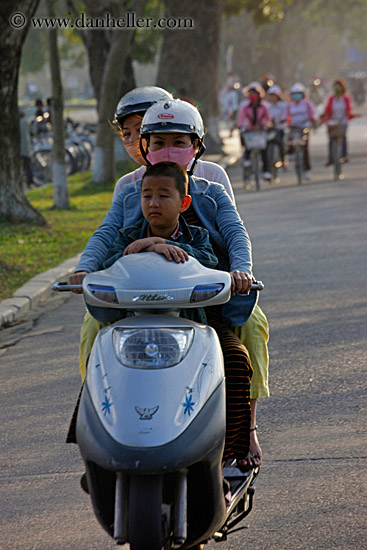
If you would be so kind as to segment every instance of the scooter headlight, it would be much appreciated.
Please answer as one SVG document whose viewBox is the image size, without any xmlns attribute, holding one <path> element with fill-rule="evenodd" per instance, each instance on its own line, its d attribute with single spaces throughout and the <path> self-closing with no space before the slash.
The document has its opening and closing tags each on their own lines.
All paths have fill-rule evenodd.
<svg viewBox="0 0 367 550">
<path fill-rule="evenodd" d="M 143 369 L 148 368 L 164 368 L 171 367 L 179 363 L 186 355 L 190 347 L 193 337 L 194 329 L 190 328 L 186 329 L 167 329 L 163 328 L 153 329 L 127 329 L 116 327 L 113 333 L 113 342 L 116 357 L 124 366 Z"/>
</svg>

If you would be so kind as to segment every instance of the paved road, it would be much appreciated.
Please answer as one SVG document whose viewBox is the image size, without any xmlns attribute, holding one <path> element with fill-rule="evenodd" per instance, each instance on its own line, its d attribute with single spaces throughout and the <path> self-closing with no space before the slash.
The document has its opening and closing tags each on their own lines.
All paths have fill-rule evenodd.
<svg viewBox="0 0 367 550">
<path fill-rule="evenodd" d="M 221 550 L 293 550 L 298 549 L 353 550 L 366 548 L 367 516 L 366 358 L 367 262 L 366 215 L 367 161 L 362 156 L 367 126 L 363 118 L 355 124 L 351 137 L 352 163 L 347 168 L 344 182 L 332 183 L 323 167 L 323 135 L 313 136 L 314 176 L 312 183 L 299 187 L 295 186 L 290 172 L 277 187 L 270 186 L 260 193 L 242 191 L 239 166 L 231 170 L 238 206 L 252 237 L 257 277 L 265 281 L 266 289 L 261 297 L 261 304 L 268 316 L 271 328 L 271 398 L 260 402 L 258 422 L 264 454 L 264 464 L 256 486 L 255 509 L 248 519 L 249 529 L 233 534 L 229 541 L 220 545 Z M 0 547 L 9 550 L 108 550 L 116 547 L 99 526 L 90 509 L 87 496 L 77 487 L 82 468 L 76 446 L 64 444 L 64 438 L 79 387 L 77 360 L 78 332 L 84 311 L 80 296 L 62 297 L 57 296 L 17 327 L 0 332 L 0 372 L 2 432 L 1 503 Z"/>
</svg>

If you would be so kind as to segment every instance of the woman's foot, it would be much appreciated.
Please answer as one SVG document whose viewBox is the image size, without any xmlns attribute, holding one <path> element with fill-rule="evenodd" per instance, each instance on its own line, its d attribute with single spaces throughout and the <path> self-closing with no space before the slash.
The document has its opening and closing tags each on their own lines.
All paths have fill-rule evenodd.
<svg viewBox="0 0 367 550">
<path fill-rule="evenodd" d="M 262 462 L 262 452 L 257 436 L 257 427 L 250 429 L 250 441 L 249 452 L 246 458 L 242 459 L 237 459 L 237 464 L 241 470 L 248 470 L 252 468 L 259 467 Z"/>
</svg>

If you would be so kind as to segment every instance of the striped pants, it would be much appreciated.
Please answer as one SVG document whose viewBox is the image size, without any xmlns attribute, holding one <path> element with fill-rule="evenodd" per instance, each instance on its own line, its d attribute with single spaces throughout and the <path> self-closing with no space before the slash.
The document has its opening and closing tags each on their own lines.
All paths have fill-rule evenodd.
<svg viewBox="0 0 367 550">
<path fill-rule="evenodd" d="M 208 307 L 206 311 L 208 323 L 217 333 L 223 352 L 226 381 L 226 432 L 225 447 L 223 456 L 223 460 L 234 458 L 242 459 L 246 457 L 249 447 L 251 413 L 250 404 L 250 388 L 251 378 L 253 370 L 251 365 L 251 361 L 247 350 L 240 340 L 236 335 L 221 319 L 219 308 L 213 307 Z"/>
</svg>

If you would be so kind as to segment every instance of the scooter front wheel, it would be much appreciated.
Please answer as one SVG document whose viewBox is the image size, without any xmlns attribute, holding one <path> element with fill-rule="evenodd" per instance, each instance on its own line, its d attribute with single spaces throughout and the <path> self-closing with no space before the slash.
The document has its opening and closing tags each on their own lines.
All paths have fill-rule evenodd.
<svg viewBox="0 0 367 550">
<path fill-rule="evenodd" d="M 129 534 L 130 550 L 162 550 L 162 481 L 162 476 L 148 475 L 143 476 L 131 476 L 130 483 L 129 510 Z"/>
</svg>

